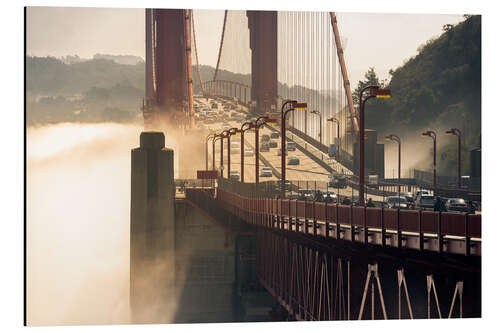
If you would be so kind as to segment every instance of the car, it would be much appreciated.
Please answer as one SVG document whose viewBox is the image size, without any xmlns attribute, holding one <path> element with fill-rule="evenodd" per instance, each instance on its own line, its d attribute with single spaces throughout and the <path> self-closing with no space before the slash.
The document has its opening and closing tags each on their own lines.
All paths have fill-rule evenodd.
<svg viewBox="0 0 500 333">
<path fill-rule="evenodd" d="M 290 181 L 289 180 L 285 180 L 283 184 L 284 184 L 284 189 L 288 191 L 290 191 L 292 187 L 292 185 Z M 282 181 L 280 181 L 278 185 L 278 189 L 280 189 L 280 188 Z"/>
<path fill-rule="evenodd" d="M 460 198 L 451 198 L 447 200 L 445 205 L 447 210 L 450 211 L 457 211 L 466 212 L 468 211 L 468 207 L 464 199 Z"/>
<path fill-rule="evenodd" d="M 338 188 L 346 188 L 347 186 L 347 180 L 344 174 L 331 174 L 328 176 L 329 180 L 328 185 L 329 187 Z"/>
<path fill-rule="evenodd" d="M 237 146 L 233 146 L 231 142 L 231 151 L 230 149 L 231 154 L 240 154 L 240 149 L 239 145 Z"/>
<path fill-rule="evenodd" d="M 405 198 L 406 199 L 410 209 L 412 207 L 414 206 L 414 201 L 413 194 L 410 192 L 402 192 L 401 191 L 400 196 Z"/>
<path fill-rule="evenodd" d="M 266 134 L 264 134 L 261 136 L 261 140 L 263 143 L 271 141 L 270 140 L 270 136 Z"/>
<path fill-rule="evenodd" d="M 272 169 L 269 167 L 263 167 L 261 168 L 260 177 L 272 177 L 273 173 L 272 175 Z"/>
<path fill-rule="evenodd" d="M 433 196 L 431 195 L 425 194 L 427 195 L 419 195 L 415 201 L 415 203 L 414 203 L 416 208 L 426 210 L 430 209 L 434 209 L 435 200 Z"/>
<path fill-rule="evenodd" d="M 294 151 L 296 150 L 296 146 L 295 142 L 288 142 L 287 145 L 287 151 Z"/>
<path fill-rule="evenodd" d="M 388 208 L 393 208 L 408 209 L 408 203 L 405 197 L 391 196 L 386 199 L 386 202 L 388 206 Z"/>
<path fill-rule="evenodd" d="M 261 143 L 260 150 L 262 152 L 269 152 L 269 145 L 267 143 L 263 143 L 262 145 Z"/>
<path fill-rule="evenodd" d="M 231 170 L 230 173 L 230 179 L 237 180 L 241 179 L 240 178 L 239 171 L 237 170 Z"/>
<path fill-rule="evenodd" d="M 270 138 L 273 139 L 275 139 L 280 137 L 280 134 L 277 132 L 273 132 L 270 134 Z"/>
<path fill-rule="evenodd" d="M 254 156 L 254 152 L 252 148 L 245 148 L 244 152 L 244 156 Z"/>
<path fill-rule="evenodd" d="M 270 141 L 269 142 L 269 147 L 272 148 L 277 148 L 278 145 L 277 142 L 278 141 L 272 140 Z"/>
<path fill-rule="evenodd" d="M 288 160 L 287 164 L 290 165 L 299 165 L 300 163 L 300 162 L 299 158 L 295 156 L 292 156 L 288 158 Z"/>
<path fill-rule="evenodd" d="M 323 193 L 323 201 L 328 202 L 327 198 L 330 197 L 331 201 L 336 202 L 337 200 L 337 194 L 335 192 L 327 190 L 327 191 Z"/>
<path fill-rule="evenodd" d="M 280 147 L 277 151 L 277 155 L 280 156 L 281 156 L 281 149 Z M 285 151 L 285 156 L 288 155 L 288 151 Z"/>
<path fill-rule="evenodd" d="M 216 103 L 212 103 L 211 108 L 214 109 L 218 109 L 218 104 Z"/>
<path fill-rule="evenodd" d="M 416 201 L 419 196 L 424 195 L 430 195 L 429 191 L 425 190 L 420 190 L 416 191 L 413 197 L 414 201 Z"/>
<path fill-rule="evenodd" d="M 307 189 L 300 189 L 297 191 L 299 195 L 299 200 L 313 200 L 313 190 Z"/>
</svg>

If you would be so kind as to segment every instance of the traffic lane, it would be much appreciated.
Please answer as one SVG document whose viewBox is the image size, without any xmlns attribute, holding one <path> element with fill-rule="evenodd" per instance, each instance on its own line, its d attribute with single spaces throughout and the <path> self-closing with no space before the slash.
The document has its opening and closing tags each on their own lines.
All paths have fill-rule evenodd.
<svg viewBox="0 0 500 333">
<path fill-rule="evenodd" d="M 287 158 L 291 156 L 295 156 L 299 158 L 300 164 L 297 166 L 293 166 L 287 165 L 287 180 L 294 182 L 300 181 L 303 182 L 307 181 L 328 182 L 329 180 L 326 170 L 306 155 L 300 150 L 296 149 L 295 151 L 289 151 Z M 279 172 L 281 171 L 281 156 L 277 156 L 277 148 L 270 148 L 270 152 L 266 152 L 262 153 Z M 344 189 L 328 188 L 334 192 L 344 196 L 358 196 L 358 190 L 348 186 Z M 384 197 L 368 194 L 367 198 L 371 198 L 375 201 L 382 201 Z M 273 132 L 267 128 L 263 128 L 259 132 L 270 135 Z M 281 138 L 279 139 L 273 139 L 278 141 L 278 147 L 281 147 Z M 289 170 L 288 168 L 301 169 L 305 171 Z M 312 171 L 325 174 L 320 174 L 308 172 L 306 171 Z M 317 186 L 316 187 L 321 190 L 322 189 Z"/>
<path fill-rule="evenodd" d="M 299 158 L 300 164 L 297 166 L 287 166 L 287 180 L 294 182 L 302 181 L 313 182 L 328 182 L 329 180 L 326 170 L 298 149 L 294 151 L 289 151 L 288 153 L 286 162 L 288 162 L 288 157 L 295 156 Z M 277 139 L 271 139 L 278 141 L 278 148 L 270 148 L 268 152 L 260 152 L 265 159 L 279 172 L 281 172 L 281 156 L 277 155 L 277 151 L 281 146 L 281 138 Z M 351 188 L 349 186 L 343 189 L 335 188 L 328 188 L 339 195 L 351 197 L 352 196 L 358 196 L 358 190 Z M 248 175 L 247 174 L 249 168 L 245 166 L 245 182 L 255 182 L 255 170 Z M 259 135 L 265 134 L 270 135 L 273 131 L 263 126 L 259 131 Z M 240 128 L 242 123 L 234 120 L 227 121 L 231 127 Z M 376 201 L 383 201 L 383 197 L 370 194 L 366 197 Z M 295 143 L 303 145 L 305 143 L 298 138 Z M 247 138 L 248 133 L 256 133 L 248 131 L 245 134 L 245 138 Z M 288 168 L 305 170 L 304 171 L 296 170 L 289 170 Z M 273 180 L 278 180 L 274 176 L 269 178 Z M 251 135 L 253 143 L 255 135 Z M 312 173 L 307 171 L 313 171 L 318 173 Z"/>
</svg>

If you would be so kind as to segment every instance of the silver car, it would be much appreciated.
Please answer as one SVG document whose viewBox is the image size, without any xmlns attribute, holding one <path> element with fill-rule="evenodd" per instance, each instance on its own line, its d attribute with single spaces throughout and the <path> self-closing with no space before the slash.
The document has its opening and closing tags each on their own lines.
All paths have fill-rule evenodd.
<svg viewBox="0 0 500 333">
<path fill-rule="evenodd" d="M 272 175 L 272 169 L 269 167 L 263 167 L 261 168 L 260 177 L 272 177 L 273 173 Z"/>
</svg>

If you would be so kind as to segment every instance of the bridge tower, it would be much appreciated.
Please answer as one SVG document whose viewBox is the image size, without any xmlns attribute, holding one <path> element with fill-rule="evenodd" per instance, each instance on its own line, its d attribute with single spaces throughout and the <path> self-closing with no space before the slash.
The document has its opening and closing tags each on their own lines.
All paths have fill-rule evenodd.
<svg viewBox="0 0 500 333">
<path fill-rule="evenodd" d="M 250 40 L 252 75 L 252 87 L 251 94 L 252 100 L 256 101 L 256 110 L 259 114 L 263 114 L 267 112 L 273 112 L 276 110 L 277 94 L 277 11 L 247 11 L 248 24 L 250 35 Z"/>
<path fill-rule="evenodd" d="M 191 110 L 192 91 L 190 87 L 192 80 L 190 68 L 190 19 L 189 10 L 181 9 L 146 9 L 145 21 L 146 25 L 145 33 L 146 49 L 146 78 L 145 87 L 146 94 L 143 107 L 145 125 L 146 129 L 163 129 L 169 127 L 178 127 L 187 124 Z"/>
</svg>

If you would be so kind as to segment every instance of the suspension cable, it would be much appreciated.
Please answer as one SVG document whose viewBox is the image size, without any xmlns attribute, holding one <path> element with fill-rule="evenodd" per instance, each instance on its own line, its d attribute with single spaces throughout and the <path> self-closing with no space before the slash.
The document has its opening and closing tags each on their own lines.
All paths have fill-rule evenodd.
<svg viewBox="0 0 500 333">
<path fill-rule="evenodd" d="M 192 27 L 193 41 L 195 53 L 195 57 L 196 61 L 197 71 L 199 82 L 201 89 L 202 93 L 204 93 L 204 89 L 203 82 L 201 74 L 198 56 L 197 47 L 195 29 L 194 16 L 194 12 L 195 11 L 191 10 L 191 17 Z"/>
<path fill-rule="evenodd" d="M 337 24 L 337 20 L 335 12 L 330 12 L 330 16 L 332 28 L 334 33 L 337 50 L 338 57 L 340 66 L 341 66 L 343 79 L 344 83 L 344 87 L 351 114 L 351 118 L 354 129 L 356 133 L 359 132 L 359 127 L 357 119 L 355 113 L 353 101 L 346 67 L 344 59 L 344 56 L 338 28 Z"/>
<path fill-rule="evenodd" d="M 216 79 L 218 72 L 221 56 L 223 45 L 225 31 L 227 19 L 228 10 L 225 10 L 224 16 L 224 20 L 223 25 L 219 51 L 217 63 L 214 75 L 213 81 L 216 81 Z"/>
</svg>

